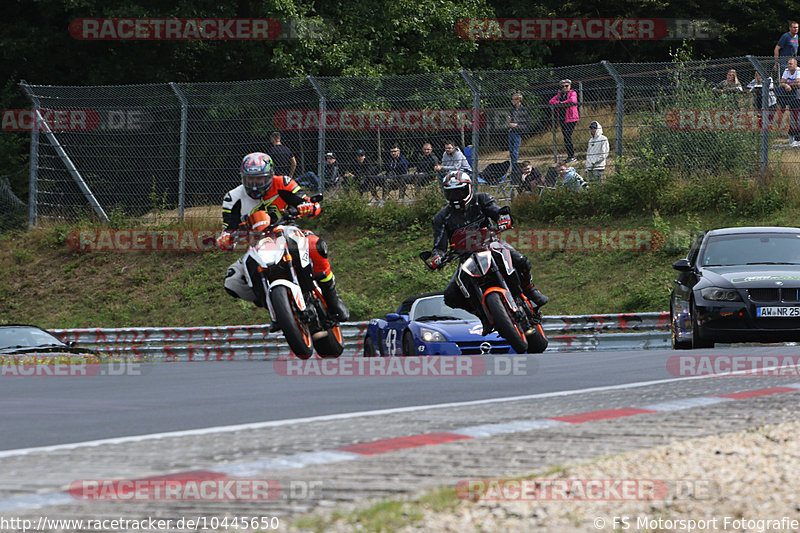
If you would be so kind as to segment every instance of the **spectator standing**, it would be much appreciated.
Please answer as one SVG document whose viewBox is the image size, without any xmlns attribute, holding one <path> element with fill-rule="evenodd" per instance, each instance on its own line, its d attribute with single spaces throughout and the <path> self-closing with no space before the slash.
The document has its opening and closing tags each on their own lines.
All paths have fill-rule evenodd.
<svg viewBox="0 0 800 533">
<path fill-rule="evenodd" d="M 295 156 L 289 148 L 281 143 L 281 134 L 277 131 L 273 131 L 270 136 L 272 147 L 268 149 L 267 153 L 272 159 L 274 166 L 276 175 L 288 176 L 290 178 L 294 178 L 294 174 L 297 164 Z"/>
<path fill-rule="evenodd" d="M 773 55 L 775 59 L 776 69 L 779 72 L 786 69 L 786 60 L 781 61 L 779 58 L 784 57 L 793 57 L 797 56 L 798 48 L 798 30 L 800 26 L 797 21 L 790 21 L 788 31 L 781 36 L 774 49 Z"/>
<path fill-rule="evenodd" d="M 603 133 L 603 129 L 600 123 L 596 121 L 592 121 L 589 127 L 591 136 L 588 142 L 586 157 L 586 176 L 589 181 L 601 181 L 606 167 L 606 160 L 609 154 L 609 143 L 607 138 Z"/>
<path fill-rule="evenodd" d="M 446 141 L 444 144 L 444 152 L 441 159 L 441 163 L 433 168 L 443 175 L 451 171 L 460 171 L 472 172 L 471 167 L 468 161 L 464 155 L 456 145 L 451 141 Z"/>
<path fill-rule="evenodd" d="M 787 60 L 787 67 L 781 77 L 780 86 L 786 95 L 786 103 L 788 104 L 790 116 L 789 119 L 789 146 L 796 147 L 800 146 L 800 124 L 798 124 L 798 111 L 800 107 L 798 99 L 798 87 L 800 87 L 800 72 L 797 67 L 797 59 L 793 57 Z"/>
<path fill-rule="evenodd" d="M 550 99 L 549 104 L 554 106 L 557 119 L 560 123 L 566 151 L 567 151 L 567 163 L 576 162 L 574 150 L 574 146 L 572 142 L 572 134 L 579 119 L 577 92 L 571 89 L 571 80 L 567 79 L 560 80 L 560 89 L 556 96 Z"/>
<path fill-rule="evenodd" d="M 522 105 L 522 94 L 517 92 L 512 95 L 511 99 L 512 105 L 509 111 L 508 119 L 509 123 L 508 143 L 511 165 L 512 169 L 517 164 L 522 140 L 522 135 L 528 128 L 529 114 L 527 108 Z"/>
</svg>

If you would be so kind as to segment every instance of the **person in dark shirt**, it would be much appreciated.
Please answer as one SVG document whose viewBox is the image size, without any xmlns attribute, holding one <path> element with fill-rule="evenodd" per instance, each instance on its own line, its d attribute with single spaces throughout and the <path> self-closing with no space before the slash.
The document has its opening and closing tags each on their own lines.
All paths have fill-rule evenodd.
<svg viewBox="0 0 800 533">
<path fill-rule="evenodd" d="M 377 172 L 375 165 L 368 161 L 364 150 L 360 149 L 356 151 L 356 158 L 354 163 L 348 167 L 344 174 L 344 183 L 345 187 L 358 188 L 359 193 L 374 190 L 375 186 L 375 179 Z"/>
<path fill-rule="evenodd" d="M 435 168 L 439 163 L 439 159 L 433 152 L 431 143 L 424 143 L 422 147 L 422 153 L 417 161 L 415 171 L 413 174 L 413 183 L 418 186 L 422 186 L 437 179 L 437 173 Z"/>
<path fill-rule="evenodd" d="M 270 136 L 270 140 L 273 146 L 266 151 L 273 161 L 276 175 L 283 175 L 293 179 L 297 164 L 296 159 L 291 149 L 281 143 L 281 134 L 277 131 L 273 131 Z"/>
</svg>

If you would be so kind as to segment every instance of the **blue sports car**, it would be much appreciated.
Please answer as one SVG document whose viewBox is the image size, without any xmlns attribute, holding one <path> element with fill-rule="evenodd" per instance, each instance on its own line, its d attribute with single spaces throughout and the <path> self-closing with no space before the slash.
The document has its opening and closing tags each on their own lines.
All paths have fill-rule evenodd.
<svg viewBox="0 0 800 533">
<path fill-rule="evenodd" d="M 461 309 L 453 309 L 444 303 L 443 293 L 439 292 L 417 295 L 404 300 L 396 312 L 387 314 L 385 318 L 375 318 L 370 321 L 364 343 L 364 356 L 369 357 L 375 356 L 424 355 L 472 355 L 504 353 L 515 353 L 507 341 L 494 332 L 484 337 L 482 333 L 482 324 L 476 316 Z"/>
</svg>

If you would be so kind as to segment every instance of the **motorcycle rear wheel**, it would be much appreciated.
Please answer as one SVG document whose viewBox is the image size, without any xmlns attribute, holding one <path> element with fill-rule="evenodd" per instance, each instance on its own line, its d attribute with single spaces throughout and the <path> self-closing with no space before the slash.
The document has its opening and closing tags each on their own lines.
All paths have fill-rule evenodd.
<svg viewBox="0 0 800 533">
<path fill-rule="evenodd" d="M 293 305 L 289 290 L 284 286 L 277 286 L 270 293 L 270 298 L 275 315 L 273 318 L 279 325 L 291 349 L 298 358 L 307 359 L 313 354 L 313 349 L 310 332 L 307 324 L 302 323 L 297 316 L 297 310 L 295 305 Z"/>
<path fill-rule="evenodd" d="M 494 321 L 494 326 L 500 335 L 508 341 L 516 353 L 523 354 L 527 352 L 528 344 L 524 335 L 513 320 L 510 312 L 502 300 L 501 296 L 496 292 L 492 292 L 486 296 L 486 305 L 489 310 Z"/>
</svg>

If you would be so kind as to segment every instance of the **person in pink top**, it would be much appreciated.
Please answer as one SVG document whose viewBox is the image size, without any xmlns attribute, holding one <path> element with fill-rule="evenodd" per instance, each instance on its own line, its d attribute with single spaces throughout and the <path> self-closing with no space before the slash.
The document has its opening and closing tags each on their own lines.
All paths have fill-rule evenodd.
<svg viewBox="0 0 800 533">
<path fill-rule="evenodd" d="M 561 128 L 567 153 L 567 163 L 576 162 L 572 140 L 572 134 L 579 119 L 577 92 L 571 89 L 571 80 L 565 79 L 560 81 L 560 89 L 557 95 L 550 99 L 549 104 L 555 106 L 556 115 L 561 124 Z"/>
</svg>

